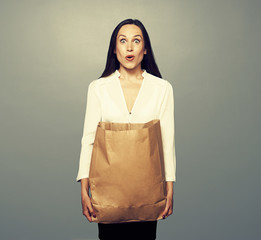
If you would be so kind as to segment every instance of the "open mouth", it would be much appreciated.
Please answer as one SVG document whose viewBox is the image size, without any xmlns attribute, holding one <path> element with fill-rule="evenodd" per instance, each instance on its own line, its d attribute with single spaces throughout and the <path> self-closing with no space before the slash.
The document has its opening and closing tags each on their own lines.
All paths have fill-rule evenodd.
<svg viewBox="0 0 261 240">
<path fill-rule="evenodd" d="M 132 61 L 134 59 L 134 55 L 129 55 L 125 57 L 128 61 Z"/>
</svg>

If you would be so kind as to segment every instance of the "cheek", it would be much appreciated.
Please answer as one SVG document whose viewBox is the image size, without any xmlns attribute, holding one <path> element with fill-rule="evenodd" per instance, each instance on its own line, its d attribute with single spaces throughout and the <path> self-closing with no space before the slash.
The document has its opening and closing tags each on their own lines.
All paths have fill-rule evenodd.
<svg viewBox="0 0 261 240">
<path fill-rule="evenodd" d="M 143 48 L 141 47 L 139 50 L 139 55 L 142 56 L 143 56 L 144 52 Z"/>
<path fill-rule="evenodd" d="M 139 45 L 141 46 L 138 46 L 138 49 L 139 55 L 143 55 L 144 49 L 143 50 L 143 45 Z"/>
<path fill-rule="evenodd" d="M 124 50 L 122 46 L 120 45 L 118 46 L 117 47 L 117 51 L 119 55 L 122 55 Z"/>
</svg>

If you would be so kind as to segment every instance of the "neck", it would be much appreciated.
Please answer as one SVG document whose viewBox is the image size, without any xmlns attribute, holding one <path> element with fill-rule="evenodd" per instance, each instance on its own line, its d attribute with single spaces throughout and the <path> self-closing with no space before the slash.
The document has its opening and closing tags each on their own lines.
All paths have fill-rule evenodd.
<svg viewBox="0 0 261 240">
<path fill-rule="evenodd" d="M 124 67 L 121 65 L 118 71 L 120 72 L 120 78 L 123 79 L 129 80 L 134 79 L 143 79 L 142 74 L 143 72 L 141 68 L 141 65 L 140 65 L 133 69 L 128 69 Z"/>
</svg>

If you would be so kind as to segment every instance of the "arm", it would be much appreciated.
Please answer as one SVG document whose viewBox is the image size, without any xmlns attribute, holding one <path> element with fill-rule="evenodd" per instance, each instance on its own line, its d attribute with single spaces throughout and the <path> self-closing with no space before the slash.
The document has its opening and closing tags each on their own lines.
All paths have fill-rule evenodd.
<svg viewBox="0 0 261 240">
<path fill-rule="evenodd" d="M 91 200 L 89 196 L 89 172 L 91 160 L 92 150 L 98 122 L 100 121 L 101 117 L 101 111 L 100 102 L 97 93 L 95 84 L 97 80 L 93 80 L 89 85 L 88 89 L 86 109 L 85 116 L 83 134 L 81 142 L 81 149 L 78 174 L 76 180 L 77 182 L 81 182 L 81 193 L 82 211 L 83 215 L 87 218 L 90 223 L 92 220 L 91 216 L 96 217 L 92 207 Z"/>
<path fill-rule="evenodd" d="M 76 180 L 79 183 L 81 179 L 90 177 L 89 176 L 89 172 L 91 160 L 92 151 L 96 132 L 98 122 L 101 120 L 101 107 L 100 100 L 98 96 L 98 92 L 96 88 L 97 82 L 95 82 L 99 80 L 94 80 L 89 84 L 87 97 L 87 101 L 85 115 L 83 133 L 81 141 L 81 150 L 79 164 L 78 174 Z"/>
<path fill-rule="evenodd" d="M 163 152 L 164 156 L 165 174 L 165 180 L 167 181 L 171 181 L 175 182 L 176 180 L 176 162 L 175 139 L 174 116 L 174 97 L 172 85 L 167 81 L 166 82 L 166 86 L 164 94 L 164 97 L 161 108 L 160 115 L 161 132 L 162 136 Z"/>
<path fill-rule="evenodd" d="M 165 169 L 166 191 L 167 189 L 166 205 L 163 214 L 163 218 L 167 217 L 173 213 L 173 196 L 174 194 L 173 185 L 176 180 L 176 158 L 175 147 L 175 143 L 174 112 L 174 98 L 172 85 L 168 82 L 166 82 L 166 89 L 160 115 L 161 128 L 163 148 L 164 158 Z"/>
</svg>

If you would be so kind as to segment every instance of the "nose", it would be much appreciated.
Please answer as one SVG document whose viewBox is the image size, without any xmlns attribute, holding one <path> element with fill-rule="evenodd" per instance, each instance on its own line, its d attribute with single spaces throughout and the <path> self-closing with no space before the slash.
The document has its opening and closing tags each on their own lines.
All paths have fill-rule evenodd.
<svg viewBox="0 0 261 240">
<path fill-rule="evenodd" d="M 130 41 L 127 45 L 127 51 L 132 51 L 133 49 L 132 41 L 131 43 Z"/>
</svg>

